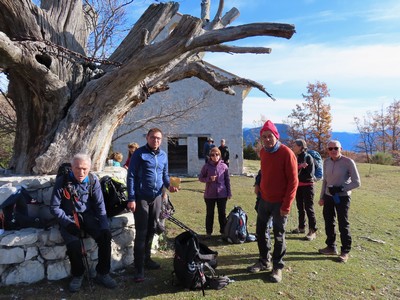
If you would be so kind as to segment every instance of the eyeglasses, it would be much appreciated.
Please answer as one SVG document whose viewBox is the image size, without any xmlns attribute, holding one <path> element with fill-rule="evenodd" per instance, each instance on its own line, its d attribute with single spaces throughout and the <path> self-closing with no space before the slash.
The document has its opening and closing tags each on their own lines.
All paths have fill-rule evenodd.
<svg viewBox="0 0 400 300">
<path fill-rule="evenodd" d="M 338 147 L 329 147 L 328 150 L 330 151 L 335 150 L 336 151 L 340 148 Z"/>
<path fill-rule="evenodd" d="M 220 154 L 214 153 L 209 155 L 211 156 L 209 157 L 220 156 Z"/>
</svg>

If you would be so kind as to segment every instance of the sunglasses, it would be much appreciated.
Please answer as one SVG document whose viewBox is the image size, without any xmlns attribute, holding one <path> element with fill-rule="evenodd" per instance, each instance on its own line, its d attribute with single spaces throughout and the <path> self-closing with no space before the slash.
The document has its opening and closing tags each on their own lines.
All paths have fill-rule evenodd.
<svg viewBox="0 0 400 300">
<path fill-rule="evenodd" d="M 214 153 L 216 154 L 210 154 L 210 157 L 219 156 L 221 155 Z"/>
<path fill-rule="evenodd" d="M 336 151 L 340 148 L 338 147 L 329 147 L 328 150 L 330 151 L 335 150 Z"/>
</svg>

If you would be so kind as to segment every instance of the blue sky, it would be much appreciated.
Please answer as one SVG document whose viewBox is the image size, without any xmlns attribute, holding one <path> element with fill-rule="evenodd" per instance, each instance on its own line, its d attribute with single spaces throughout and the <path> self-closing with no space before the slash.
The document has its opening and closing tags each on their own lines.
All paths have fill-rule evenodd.
<svg viewBox="0 0 400 300">
<path fill-rule="evenodd" d="M 296 105 L 305 102 L 301 95 L 306 93 L 307 84 L 319 81 L 327 83 L 331 94 L 325 101 L 331 105 L 333 131 L 342 131 L 355 132 L 354 117 L 366 116 L 367 111 L 380 111 L 395 100 L 400 100 L 400 1 L 396 0 L 377 1 L 367 0 L 331 0 L 327 1 L 307 0 L 232 0 L 225 0 L 226 11 L 234 6 L 239 9 L 241 14 L 232 25 L 238 25 L 251 22 L 276 22 L 294 24 L 297 32 L 290 40 L 271 37 L 252 38 L 243 40 L 235 45 L 263 46 L 272 48 L 272 53 L 263 55 L 245 54 L 207 54 L 205 60 L 235 74 L 255 80 L 263 84 L 278 101 L 273 102 L 260 92 L 253 89 L 244 103 L 243 126 L 254 127 L 254 121 L 260 120 L 262 116 L 278 123 L 287 118 Z M 200 16 L 200 0 L 180 0 L 181 7 L 180 12 Z M 211 0 L 215 12 L 219 1 Z"/>
</svg>

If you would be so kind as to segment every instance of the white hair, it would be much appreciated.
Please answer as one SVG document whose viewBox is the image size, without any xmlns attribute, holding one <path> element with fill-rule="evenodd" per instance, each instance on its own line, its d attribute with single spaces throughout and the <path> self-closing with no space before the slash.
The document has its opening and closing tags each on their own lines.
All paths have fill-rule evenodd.
<svg viewBox="0 0 400 300">
<path fill-rule="evenodd" d="M 340 142 L 337 140 L 330 140 L 329 142 L 328 140 L 327 146 L 328 148 L 329 144 L 333 143 L 334 144 L 336 144 L 340 149 L 342 147 Z"/>
<path fill-rule="evenodd" d="M 77 153 L 79 154 L 75 154 L 71 161 L 71 165 L 74 165 L 74 162 L 77 161 L 84 161 L 88 162 L 88 163 L 91 167 L 91 158 L 88 154 L 84 153 Z"/>
</svg>

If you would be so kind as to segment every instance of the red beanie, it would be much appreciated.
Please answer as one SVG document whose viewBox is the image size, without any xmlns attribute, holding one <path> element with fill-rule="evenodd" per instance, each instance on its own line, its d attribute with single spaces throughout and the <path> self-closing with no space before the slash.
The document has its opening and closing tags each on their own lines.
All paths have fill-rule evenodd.
<svg viewBox="0 0 400 300">
<path fill-rule="evenodd" d="M 268 130 L 272 132 L 277 139 L 281 138 L 280 137 L 279 133 L 276 127 L 271 120 L 267 120 L 260 131 L 260 137 L 264 131 L 268 131 Z"/>
</svg>

